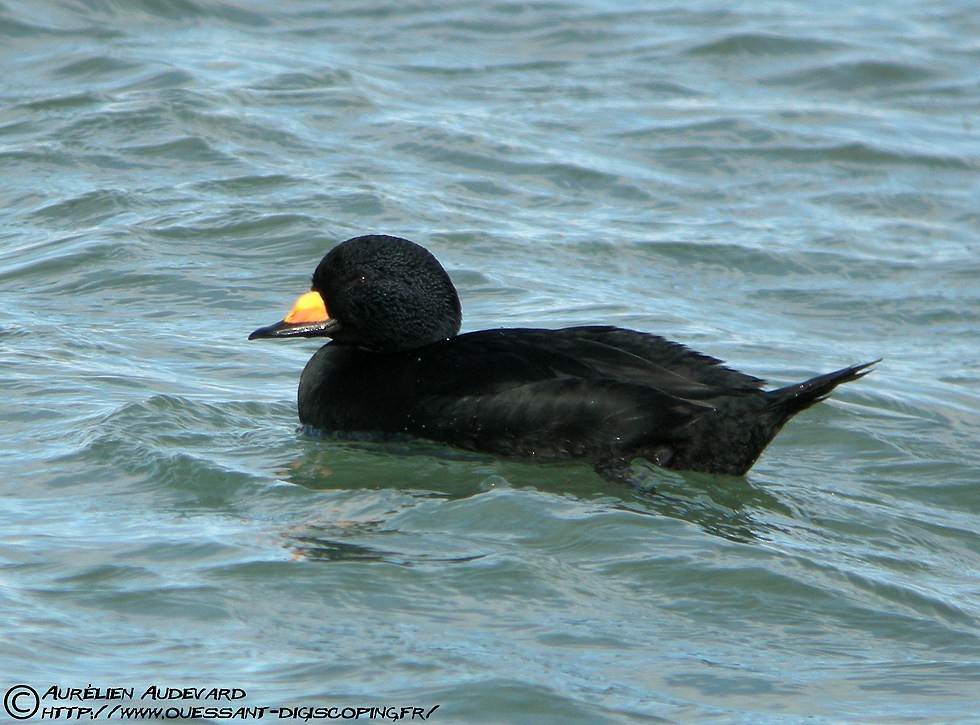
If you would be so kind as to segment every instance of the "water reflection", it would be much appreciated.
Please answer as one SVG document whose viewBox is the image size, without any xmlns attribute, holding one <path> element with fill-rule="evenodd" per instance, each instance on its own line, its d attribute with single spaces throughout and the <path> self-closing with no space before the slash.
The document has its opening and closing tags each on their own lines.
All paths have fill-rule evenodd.
<svg viewBox="0 0 980 725">
<path fill-rule="evenodd" d="M 321 493 L 344 493 L 314 519 L 285 534 L 288 544 L 297 557 L 321 561 L 381 561 L 403 564 L 470 561 L 487 555 L 489 548 L 475 549 L 466 535 L 445 535 L 442 550 L 432 550 L 433 532 L 413 530 L 419 523 L 406 515 L 414 509 L 427 512 L 449 502 L 465 500 L 498 489 L 526 489 L 588 504 L 590 514 L 619 510 L 652 517 L 667 517 L 693 523 L 711 535 L 745 543 L 768 539 L 778 528 L 771 520 L 791 517 L 793 512 L 772 494 L 743 477 L 665 471 L 643 461 L 634 461 L 632 486 L 610 482 L 596 474 L 589 466 L 578 462 L 538 463 L 504 460 L 416 440 L 379 441 L 309 440 L 303 456 L 284 465 L 278 473 L 284 481 Z M 512 521 L 515 532 L 535 524 Z"/>
</svg>

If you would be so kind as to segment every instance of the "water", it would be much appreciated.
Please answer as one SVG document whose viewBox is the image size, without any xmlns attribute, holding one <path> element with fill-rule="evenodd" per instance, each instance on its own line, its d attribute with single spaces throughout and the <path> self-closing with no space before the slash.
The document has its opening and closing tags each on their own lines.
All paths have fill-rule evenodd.
<svg viewBox="0 0 980 725">
<path fill-rule="evenodd" d="M 0 409 L 0 687 L 241 687 L 254 706 L 437 706 L 432 722 L 865 721 L 970 721 L 980 706 L 980 522 L 978 420 L 980 31 L 975 3 L 684 3 L 360 3 L 5 1 L 0 7 L 0 332 L 4 397 Z M 609 323 L 662 333 L 780 384 L 883 355 L 879 369 L 793 421 L 745 479 L 646 472 L 658 495 L 613 486 L 579 464 L 534 466 L 422 444 L 334 443 L 298 432 L 294 389 L 313 342 L 246 343 L 248 332 L 283 315 L 326 248 L 367 231 L 399 234 L 426 244 L 449 268 L 464 301 L 464 327 Z"/>
</svg>

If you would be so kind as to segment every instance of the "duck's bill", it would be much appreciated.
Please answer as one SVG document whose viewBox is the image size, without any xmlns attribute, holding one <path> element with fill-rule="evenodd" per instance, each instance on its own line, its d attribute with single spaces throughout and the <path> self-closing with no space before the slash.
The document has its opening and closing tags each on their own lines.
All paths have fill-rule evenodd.
<svg viewBox="0 0 980 725">
<path fill-rule="evenodd" d="M 269 338 L 304 337 L 330 336 L 340 327 L 336 320 L 328 319 L 320 322 L 290 323 L 283 320 L 268 326 L 257 329 L 248 336 L 248 340 Z"/>
<path fill-rule="evenodd" d="M 249 335 L 248 340 L 268 338 L 303 337 L 311 337 L 330 336 L 339 329 L 339 324 L 335 319 L 330 318 L 322 298 L 318 292 L 312 291 L 303 295 L 299 298 L 290 312 L 283 320 L 268 326 L 257 329 Z"/>
</svg>

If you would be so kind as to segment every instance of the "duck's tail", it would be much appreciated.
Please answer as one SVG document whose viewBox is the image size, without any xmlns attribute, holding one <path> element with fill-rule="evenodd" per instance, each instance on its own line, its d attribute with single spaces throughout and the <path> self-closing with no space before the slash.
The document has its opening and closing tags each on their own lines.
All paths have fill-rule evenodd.
<svg viewBox="0 0 980 725">
<path fill-rule="evenodd" d="M 839 385 L 856 380 L 871 372 L 870 368 L 882 359 L 866 363 L 850 366 L 837 371 L 818 376 L 804 382 L 767 392 L 772 408 L 780 411 L 783 415 L 784 422 L 797 413 L 823 400 Z"/>
</svg>

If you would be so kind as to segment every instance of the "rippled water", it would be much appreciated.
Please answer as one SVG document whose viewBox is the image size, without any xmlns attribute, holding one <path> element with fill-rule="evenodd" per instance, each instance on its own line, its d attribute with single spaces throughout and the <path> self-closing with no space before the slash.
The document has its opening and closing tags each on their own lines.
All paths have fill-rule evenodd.
<svg viewBox="0 0 980 725">
<path fill-rule="evenodd" d="M 970 721 L 980 706 L 980 421 L 980 233 L 980 44 L 976 3 L 639 3 L 268 3 L 177 0 L 6 2 L 0 4 L 0 335 L 4 397 L 0 407 L 0 687 L 243 687 L 252 705 L 440 706 L 431 722 L 864 721 Z M 315 343 L 246 344 L 248 331 L 277 319 L 306 284 L 315 263 L 336 241 L 367 231 L 404 235 L 428 246 L 449 268 L 464 301 L 464 327 L 609 323 L 662 333 L 780 384 L 883 355 L 878 370 L 792 422 L 745 479 L 646 472 L 657 494 L 606 484 L 582 464 L 531 466 L 424 444 L 335 443 L 298 432 L 294 388 Z"/>
</svg>

